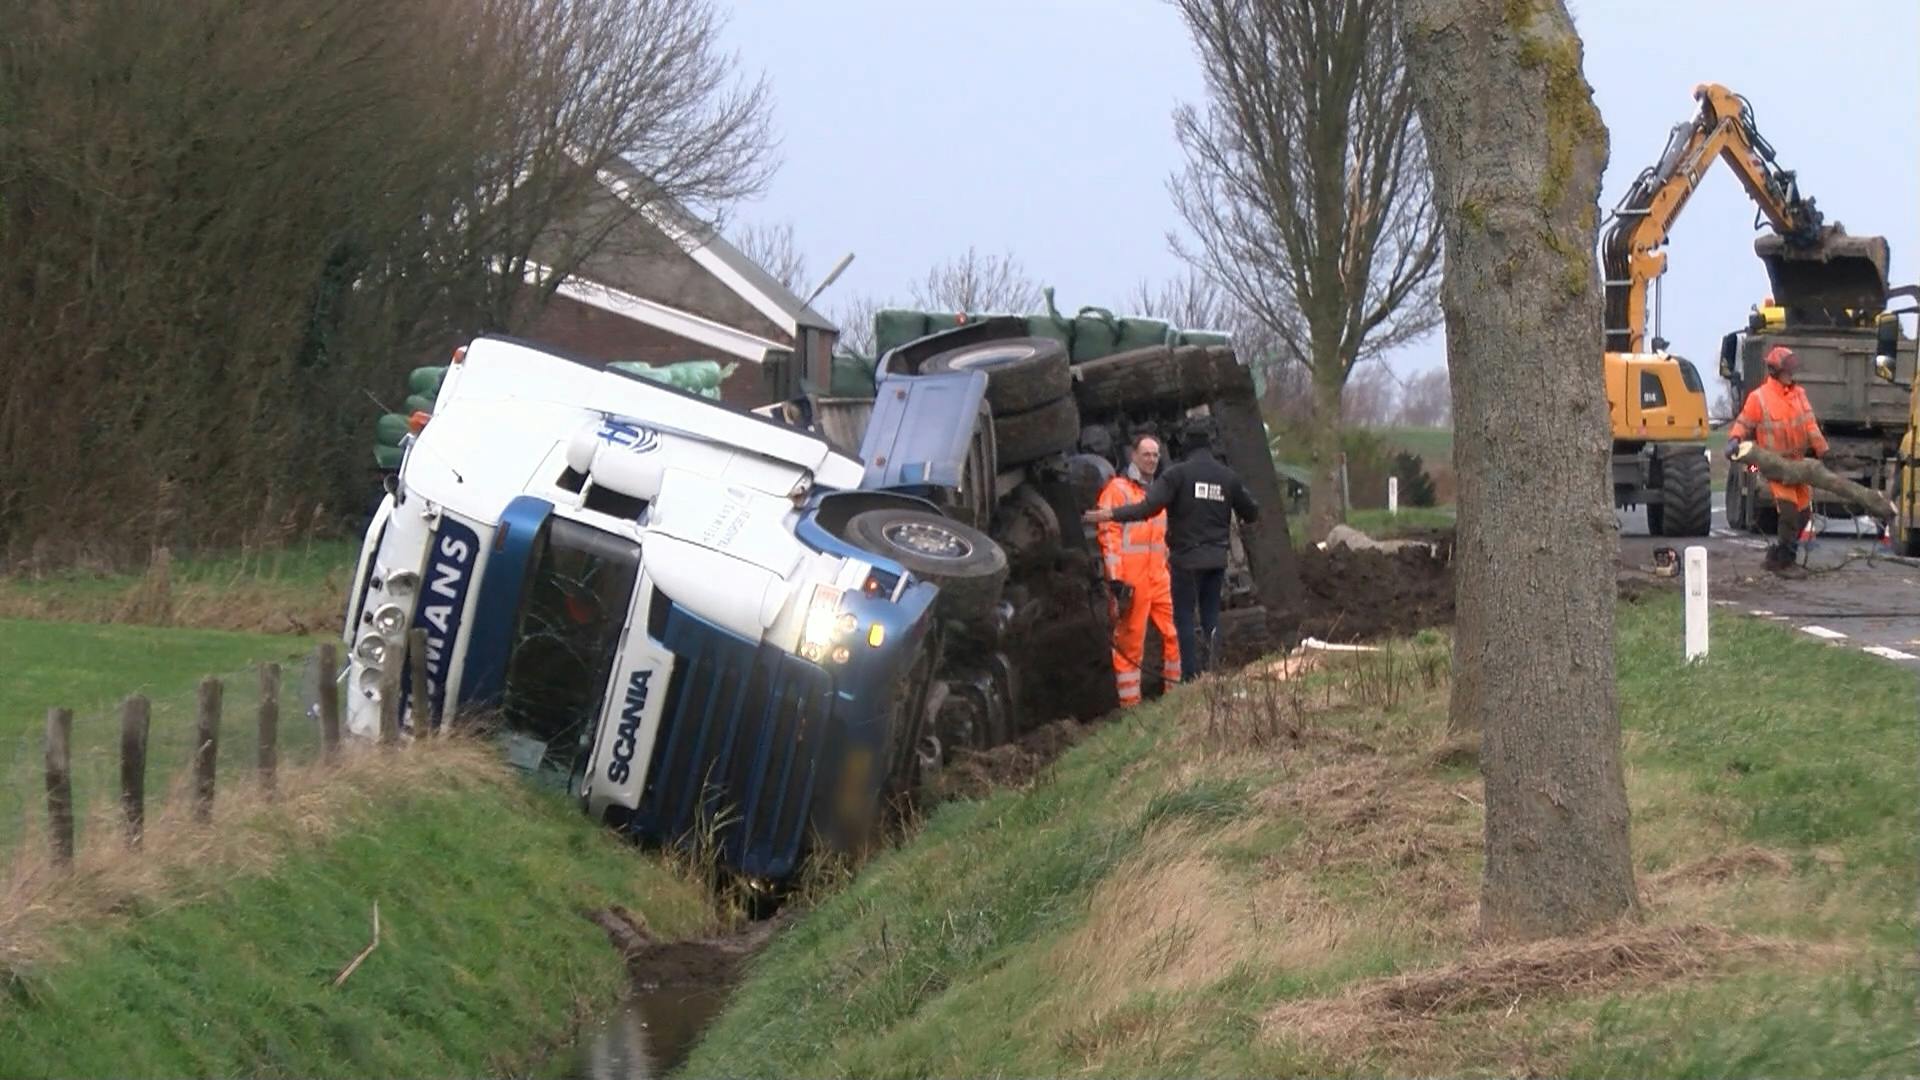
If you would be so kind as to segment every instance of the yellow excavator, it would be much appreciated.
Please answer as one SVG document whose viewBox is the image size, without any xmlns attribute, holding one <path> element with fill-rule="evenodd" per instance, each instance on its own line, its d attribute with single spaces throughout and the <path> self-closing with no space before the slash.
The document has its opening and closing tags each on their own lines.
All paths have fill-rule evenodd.
<svg viewBox="0 0 1920 1080">
<path fill-rule="evenodd" d="M 1693 91 L 1699 108 L 1692 120 L 1675 126 L 1658 161 L 1638 175 L 1608 220 L 1602 244 L 1606 384 L 1613 432 L 1613 478 L 1616 507 L 1646 506 L 1649 531 L 1656 536 L 1707 535 L 1711 526 L 1711 466 L 1705 442 L 1710 431 L 1706 397 L 1698 369 L 1689 360 L 1671 353 L 1658 328 L 1658 287 L 1666 266 L 1665 246 L 1671 228 L 1707 171 L 1719 160 L 1729 165 L 1778 238 L 1768 261 L 1822 268 L 1814 274 L 1849 274 L 1856 257 L 1838 228 L 1825 226 L 1813 199 L 1801 196 L 1794 173 L 1779 166 L 1773 148 L 1757 131 L 1749 102 L 1719 84 L 1702 84 Z"/>
</svg>

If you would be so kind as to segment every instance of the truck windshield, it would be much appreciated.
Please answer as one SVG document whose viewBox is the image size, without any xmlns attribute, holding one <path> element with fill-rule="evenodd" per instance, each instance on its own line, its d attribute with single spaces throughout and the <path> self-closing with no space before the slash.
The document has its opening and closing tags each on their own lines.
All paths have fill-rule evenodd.
<svg viewBox="0 0 1920 1080">
<path fill-rule="evenodd" d="M 541 773 L 570 777 L 583 762 L 626 621 L 638 573 L 640 545 L 578 522 L 554 518 L 530 565 L 517 634 L 507 672 L 501 715 L 515 745 L 514 760 Z"/>
</svg>

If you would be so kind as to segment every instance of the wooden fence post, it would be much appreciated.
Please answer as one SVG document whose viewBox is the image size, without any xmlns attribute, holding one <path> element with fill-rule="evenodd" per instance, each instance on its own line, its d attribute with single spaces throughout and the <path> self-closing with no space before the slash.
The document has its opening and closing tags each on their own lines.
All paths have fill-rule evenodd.
<svg viewBox="0 0 1920 1080">
<path fill-rule="evenodd" d="M 70 865 L 74 855 L 73 801 L 71 783 L 71 742 L 72 712 L 68 709 L 56 708 L 49 711 L 46 724 L 45 774 L 52 855 L 56 865 Z"/>
<path fill-rule="evenodd" d="M 328 641 L 319 646 L 316 662 L 318 666 L 317 692 L 323 761 L 331 764 L 337 761 L 340 745 L 340 707 L 337 677 L 339 673 L 336 646 Z"/>
<path fill-rule="evenodd" d="M 144 696 L 134 695 L 123 701 L 121 732 L 121 802 L 125 825 L 125 836 L 128 847 L 137 848 L 141 844 L 144 822 L 144 788 L 150 720 L 150 703 Z"/>
<path fill-rule="evenodd" d="M 392 657 L 395 662 L 380 673 L 379 730 L 378 740 L 381 746 L 390 748 L 398 745 L 399 737 L 399 698 L 405 672 L 399 657 Z"/>
<path fill-rule="evenodd" d="M 193 763 L 195 804 L 194 819 L 202 823 L 210 821 L 215 792 L 218 740 L 222 709 L 223 685 L 219 679 L 209 676 L 202 680 L 199 687 L 198 721 Z"/>
<path fill-rule="evenodd" d="M 427 667 L 427 631 L 423 628 L 413 628 L 408 635 L 408 652 L 411 689 L 410 699 L 413 719 L 412 734 L 415 739 L 424 739 L 434 735 Z"/>
<path fill-rule="evenodd" d="M 258 712 L 258 768 L 263 789 L 270 795 L 276 791 L 277 751 L 277 734 L 281 670 L 278 664 L 267 663 L 260 666 L 260 698 Z"/>
</svg>

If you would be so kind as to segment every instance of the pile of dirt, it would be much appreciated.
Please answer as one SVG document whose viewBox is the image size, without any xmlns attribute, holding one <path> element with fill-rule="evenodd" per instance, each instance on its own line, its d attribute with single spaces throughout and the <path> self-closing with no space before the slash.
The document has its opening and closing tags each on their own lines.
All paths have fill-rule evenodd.
<svg viewBox="0 0 1920 1080">
<path fill-rule="evenodd" d="M 1361 550 L 1338 546 L 1305 549 L 1298 554 L 1305 597 L 1305 609 L 1298 633 L 1333 642 L 1349 642 L 1408 635 L 1425 628 L 1451 624 L 1455 615 L 1450 533 L 1434 552 L 1426 548 L 1408 548 L 1392 552 Z"/>
<path fill-rule="evenodd" d="M 1034 729 L 1012 742 L 981 751 L 958 750 L 933 782 L 935 801 L 983 798 L 1000 788 L 1023 786 L 1030 782 L 1063 753 L 1084 738 L 1092 730 L 1089 725 L 1070 719 L 1061 719 Z"/>
</svg>

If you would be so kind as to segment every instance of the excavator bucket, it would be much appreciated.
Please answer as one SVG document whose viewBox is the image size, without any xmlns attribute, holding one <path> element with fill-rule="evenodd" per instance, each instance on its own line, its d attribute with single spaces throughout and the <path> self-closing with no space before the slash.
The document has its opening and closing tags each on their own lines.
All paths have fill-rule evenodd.
<svg viewBox="0 0 1920 1080">
<path fill-rule="evenodd" d="M 1772 286 L 1773 303 L 1784 309 L 1788 325 L 1832 327 L 1856 325 L 1885 309 L 1887 303 L 1889 247 L 1883 236 L 1848 236 L 1835 225 L 1822 229 L 1818 243 L 1798 246 L 1779 234 L 1766 234 L 1755 240 L 1755 250 L 1766 266 Z"/>
</svg>

